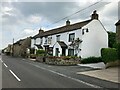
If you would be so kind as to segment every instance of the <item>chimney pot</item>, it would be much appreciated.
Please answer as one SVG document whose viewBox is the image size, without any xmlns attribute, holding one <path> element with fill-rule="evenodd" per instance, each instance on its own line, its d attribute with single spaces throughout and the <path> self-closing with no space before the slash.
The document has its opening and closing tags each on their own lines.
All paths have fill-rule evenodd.
<svg viewBox="0 0 120 90">
<path fill-rule="evenodd" d="M 97 19 L 98 20 L 99 15 L 98 15 L 96 10 L 92 12 L 94 13 L 91 15 L 91 19 L 94 20 L 92 19 Z"/>
<path fill-rule="evenodd" d="M 68 19 L 66 22 L 66 25 L 70 25 L 70 21 Z"/>
<path fill-rule="evenodd" d="M 40 34 L 44 32 L 45 31 L 40 28 L 39 33 Z"/>
</svg>

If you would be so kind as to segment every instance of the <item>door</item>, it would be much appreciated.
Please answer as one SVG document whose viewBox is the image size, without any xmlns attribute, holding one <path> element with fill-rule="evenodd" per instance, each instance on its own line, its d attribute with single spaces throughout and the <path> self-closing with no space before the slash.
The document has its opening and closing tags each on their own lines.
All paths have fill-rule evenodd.
<svg viewBox="0 0 120 90">
<path fill-rule="evenodd" d="M 56 48 L 56 56 L 58 56 L 59 52 L 59 48 Z"/>
<path fill-rule="evenodd" d="M 64 48 L 62 48 L 62 56 L 65 56 L 66 54 L 66 49 Z"/>
</svg>

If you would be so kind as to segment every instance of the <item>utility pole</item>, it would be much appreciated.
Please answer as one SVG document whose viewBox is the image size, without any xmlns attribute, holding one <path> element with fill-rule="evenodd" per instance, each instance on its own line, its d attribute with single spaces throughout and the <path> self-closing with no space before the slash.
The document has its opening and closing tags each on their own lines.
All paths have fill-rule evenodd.
<svg viewBox="0 0 120 90">
<path fill-rule="evenodd" d="M 13 50 L 12 55 L 13 57 L 14 55 L 14 37 L 13 39 L 13 45 L 12 52 Z"/>
</svg>

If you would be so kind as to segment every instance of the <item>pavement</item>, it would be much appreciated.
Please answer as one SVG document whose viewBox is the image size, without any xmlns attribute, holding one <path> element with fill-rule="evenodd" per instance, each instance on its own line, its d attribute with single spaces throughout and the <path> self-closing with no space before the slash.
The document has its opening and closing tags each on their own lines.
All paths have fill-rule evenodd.
<svg viewBox="0 0 120 90">
<path fill-rule="evenodd" d="M 112 81 L 110 82 L 120 83 L 120 75 L 118 74 L 120 70 L 120 66 L 115 66 L 117 67 L 110 67 L 106 69 L 104 68 L 100 70 L 89 71 L 81 72 L 77 72 L 77 74 L 87 75 L 88 76 L 98 78 L 103 80 Z M 87 66 L 88 66 L 88 65 L 87 64 Z"/>
<path fill-rule="evenodd" d="M 78 64 L 78 66 L 83 66 L 92 68 L 97 69 L 104 69 L 105 67 L 105 66 L 104 62 L 99 62 L 97 63 L 84 64 Z"/>
</svg>

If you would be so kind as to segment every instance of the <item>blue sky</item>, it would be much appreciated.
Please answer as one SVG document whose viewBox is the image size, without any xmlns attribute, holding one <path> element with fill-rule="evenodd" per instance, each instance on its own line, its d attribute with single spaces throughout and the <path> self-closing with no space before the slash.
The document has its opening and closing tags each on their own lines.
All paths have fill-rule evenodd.
<svg viewBox="0 0 120 90">
<path fill-rule="evenodd" d="M 114 3 L 112 0 L 108 2 L 109 1 L 104 0 L 98 4 L 83 11 L 79 13 L 65 19 L 56 24 L 51 24 L 61 19 L 62 18 L 70 15 L 77 11 L 87 7 L 92 4 L 100 0 L 87 0 L 76 2 L 76 0 L 69 0 L 62 2 L 57 2 L 49 0 L 49 2 L 44 0 L 44 2 L 41 0 L 41 2 L 37 0 L 31 0 L 24 2 L 24 0 L 5 0 L 1 2 L 2 6 L 1 4 L 0 17 L 1 15 L 0 21 L 1 25 L 0 26 L 0 33 L 2 37 L 0 37 L 0 43 L 2 43 L 2 46 L 1 44 L 0 49 L 3 48 L 7 47 L 8 44 L 12 44 L 12 40 L 14 37 L 15 41 L 16 41 L 20 39 L 25 38 L 29 36 L 32 36 L 38 33 L 38 30 L 41 28 L 45 30 L 46 31 L 59 26 L 65 25 L 65 21 L 68 19 L 70 19 L 71 23 L 80 22 L 87 19 L 90 19 L 90 16 L 94 10 L 97 10 L 98 15 L 99 13 L 99 18 L 100 20 L 103 24 L 107 31 L 111 31 L 115 32 L 115 25 L 113 25 L 117 22 L 118 18 L 118 1 L 120 0 L 114 0 Z"/>
</svg>

